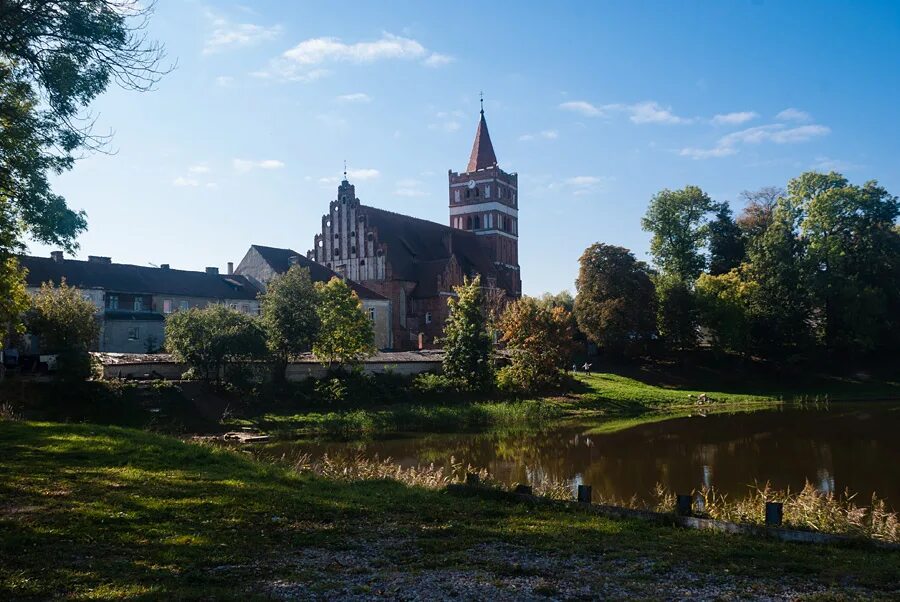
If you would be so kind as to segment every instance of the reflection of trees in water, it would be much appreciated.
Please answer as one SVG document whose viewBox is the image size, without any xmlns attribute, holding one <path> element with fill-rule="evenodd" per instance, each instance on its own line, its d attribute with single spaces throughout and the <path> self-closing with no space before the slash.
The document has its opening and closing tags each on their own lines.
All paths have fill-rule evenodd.
<svg viewBox="0 0 900 602">
<path fill-rule="evenodd" d="M 535 484 L 580 479 L 594 487 L 595 493 L 607 497 L 628 498 L 635 494 L 649 500 L 657 483 L 684 492 L 707 485 L 731 496 L 743 497 L 754 483 L 770 481 L 774 488 L 800 490 L 807 479 L 823 491 L 849 488 L 867 499 L 874 490 L 889 501 L 900 498 L 900 470 L 895 459 L 900 456 L 900 441 L 894 435 L 900 425 L 900 409 L 889 405 L 869 407 L 863 415 L 859 407 L 847 409 L 832 404 L 831 412 L 780 410 L 734 415 L 716 414 L 701 418 L 682 418 L 642 425 L 614 433 L 587 434 L 597 424 L 551 426 L 532 431 L 510 431 L 475 434 L 436 434 L 343 443 L 312 442 L 298 445 L 311 455 L 389 457 L 405 467 L 427 464 L 449 466 L 451 456 L 458 462 L 486 469 L 496 478 L 509 483 L 524 482 Z"/>
</svg>

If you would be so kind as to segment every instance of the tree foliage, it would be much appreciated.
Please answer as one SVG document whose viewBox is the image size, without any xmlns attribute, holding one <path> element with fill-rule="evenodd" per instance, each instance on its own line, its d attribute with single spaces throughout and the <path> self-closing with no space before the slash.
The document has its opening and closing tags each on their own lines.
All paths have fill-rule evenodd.
<svg viewBox="0 0 900 602">
<path fill-rule="evenodd" d="M 620 354 L 641 348 L 656 332 L 655 322 L 656 304 L 653 284 L 646 264 L 639 262 L 629 250 L 616 246 L 597 243 L 587 248 L 579 260 L 580 266 L 576 283 L 577 295 L 574 304 L 574 313 L 580 330 L 599 347 L 614 354 Z"/>
<path fill-rule="evenodd" d="M 492 342 L 487 330 L 479 275 L 470 281 L 467 277 L 462 286 L 455 287 L 456 298 L 448 299 L 449 315 L 444 328 L 444 336 L 441 340 L 444 349 L 443 370 L 446 376 L 471 389 L 480 390 L 490 387 L 493 382 Z"/>
<path fill-rule="evenodd" d="M 258 319 L 221 304 L 215 304 L 202 308 L 192 308 L 171 314 L 167 317 L 165 329 L 165 349 L 178 360 L 188 365 L 192 372 L 204 380 L 218 382 L 225 376 L 230 364 L 258 360 L 266 357 L 266 338 Z"/>
<path fill-rule="evenodd" d="M 551 307 L 531 297 L 525 297 L 509 304 L 501 319 L 500 326 L 502 334 L 501 339 L 511 353 L 511 365 L 501 371 L 501 381 L 508 380 L 521 389 L 531 391 L 559 385 L 563 369 L 572 352 L 572 316 L 562 307 Z"/>
<path fill-rule="evenodd" d="M 651 253 L 660 271 L 685 283 L 692 283 L 706 266 L 706 260 L 703 253 L 709 234 L 708 218 L 710 213 L 715 209 L 715 205 L 707 194 L 695 186 L 688 186 L 683 189 L 674 191 L 665 189 L 653 196 L 645 216 L 642 220 L 642 228 L 651 233 Z"/>
<path fill-rule="evenodd" d="M 742 236 L 742 232 L 733 218 L 731 209 L 727 203 L 716 203 L 714 219 L 708 223 L 709 243 L 709 259 L 708 272 L 713 275 L 724 274 L 740 266 L 745 256 L 745 244 Z"/>
<path fill-rule="evenodd" d="M 659 334 L 668 347 L 677 350 L 686 350 L 696 346 L 699 333 L 699 321 L 698 310 L 693 287 L 693 283 L 688 283 L 673 275 L 663 273 L 654 276 L 654 280 L 656 295 L 657 319 L 657 327 Z"/>
<path fill-rule="evenodd" d="M 375 353 L 373 324 L 364 313 L 360 299 L 344 280 L 333 277 L 328 283 L 316 283 L 317 297 L 317 311 L 320 327 L 318 337 L 313 344 L 313 354 L 328 366 L 354 364 Z"/>
<path fill-rule="evenodd" d="M 287 272 L 272 279 L 268 286 L 265 294 L 260 298 L 261 314 L 261 322 L 266 334 L 268 348 L 276 360 L 276 376 L 283 379 L 288 362 L 291 357 L 303 352 L 310 351 L 319 334 L 320 320 L 317 311 L 318 295 L 307 268 L 292 266 Z"/>
<path fill-rule="evenodd" d="M 749 279 L 738 269 L 733 269 L 727 273 L 715 275 L 711 274 L 701 274 L 695 286 L 699 320 L 708 330 L 714 346 L 718 349 L 731 352 L 745 354 L 751 349 L 752 299 L 758 288 L 758 283 Z"/>
<path fill-rule="evenodd" d="M 44 283 L 31 300 L 31 305 L 26 314 L 26 324 L 29 333 L 38 337 L 41 350 L 45 353 L 57 354 L 58 372 L 64 379 L 79 380 L 87 378 L 90 373 L 90 363 L 88 353 L 97 343 L 99 332 L 99 324 L 96 306 L 90 301 L 85 299 L 77 289 L 67 285 L 63 279 L 57 287 L 50 282 Z"/>
</svg>

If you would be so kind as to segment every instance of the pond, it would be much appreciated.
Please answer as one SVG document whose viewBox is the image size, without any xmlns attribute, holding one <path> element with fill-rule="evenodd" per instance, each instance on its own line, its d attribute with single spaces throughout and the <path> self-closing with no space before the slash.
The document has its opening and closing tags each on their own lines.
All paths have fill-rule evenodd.
<svg viewBox="0 0 900 602">
<path fill-rule="evenodd" d="M 453 434 L 415 434 L 349 442 L 301 441 L 269 445 L 266 452 L 274 455 L 308 453 L 314 456 L 392 458 L 402 466 L 449 465 L 450 459 L 488 470 L 493 477 L 507 483 L 535 483 L 545 479 L 592 485 L 596 495 L 650 500 L 657 482 L 672 491 L 686 492 L 709 485 L 732 498 L 745 496 L 751 484 L 770 482 L 774 488 L 799 491 L 807 480 L 822 492 L 842 493 L 847 489 L 857 494 L 857 502 L 866 506 L 874 492 L 896 510 L 900 506 L 900 407 L 897 402 L 832 404 L 812 407 L 783 406 L 754 412 L 699 414 L 679 417 L 609 432 L 610 423 L 602 421 L 552 424 L 533 431 Z"/>
</svg>

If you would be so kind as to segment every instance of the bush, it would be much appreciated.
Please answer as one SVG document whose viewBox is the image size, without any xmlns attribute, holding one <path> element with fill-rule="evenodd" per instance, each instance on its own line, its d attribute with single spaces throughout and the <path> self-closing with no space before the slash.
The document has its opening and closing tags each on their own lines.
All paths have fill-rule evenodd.
<svg viewBox="0 0 900 602">
<path fill-rule="evenodd" d="M 189 373 L 207 381 L 211 380 L 219 382 L 223 376 L 228 377 L 232 363 L 257 361 L 267 357 L 265 335 L 257 319 L 217 303 L 202 309 L 193 308 L 170 315 L 166 323 L 165 346 L 178 360 L 188 365 Z"/>
<path fill-rule="evenodd" d="M 558 386 L 561 381 L 562 370 L 570 359 L 572 343 L 571 315 L 561 307 L 550 308 L 533 298 L 525 297 L 509 305 L 503 315 L 501 321 L 502 340 L 511 353 L 511 365 L 504 367 L 498 381 L 504 390 L 522 389 L 529 392 Z"/>
<path fill-rule="evenodd" d="M 462 388 L 461 383 L 442 374 L 428 373 L 422 373 L 415 376 L 412 383 L 413 390 L 424 395 L 440 395 L 459 392 Z"/>
</svg>

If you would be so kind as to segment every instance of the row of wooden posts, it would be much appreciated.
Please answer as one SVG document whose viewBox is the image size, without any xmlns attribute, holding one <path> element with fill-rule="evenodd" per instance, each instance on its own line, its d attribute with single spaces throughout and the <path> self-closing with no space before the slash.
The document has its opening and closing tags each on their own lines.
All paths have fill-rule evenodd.
<svg viewBox="0 0 900 602">
<path fill-rule="evenodd" d="M 765 506 L 765 526 L 777 527 L 782 525 L 783 519 L 783 502 L 767 502 Z M 694 512 L 693 508 L 694 500 L 692 495 L 684 494 L 676 494 L 676 513 L 681 516 L 692 516 Z M 592 485 L 578 485 L 576 497 L 577 502 L 588 504 L 592 503 Z M 478 486 L 481 482 L 478 474 L 468 473 L 466 477 L 466 484 L 472 486 Z M 513 491 L 518 494 L 533 495 L 533 490 L 531 486 L 519 484 Z"/>
</svg>

